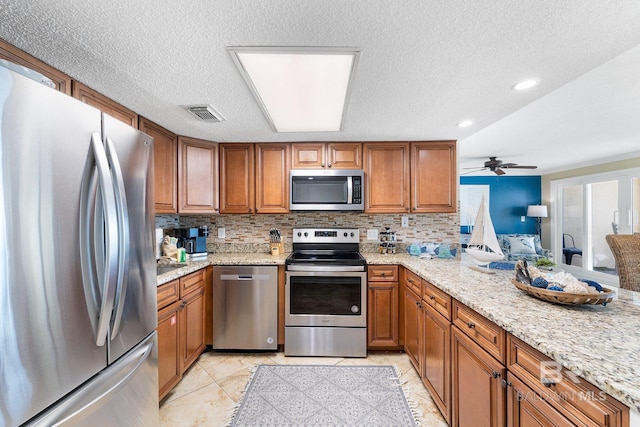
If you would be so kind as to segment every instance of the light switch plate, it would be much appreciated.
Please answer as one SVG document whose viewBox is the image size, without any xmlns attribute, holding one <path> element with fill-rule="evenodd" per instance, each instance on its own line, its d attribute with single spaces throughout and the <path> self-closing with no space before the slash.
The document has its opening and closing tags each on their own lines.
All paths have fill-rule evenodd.
<svg viewBox="0 0 640 427">
<path fill-rule="evenodd" d="M 378 230 L 376 229 L 368 229 L 367 232 L 367 240 L 378 240 Z"/>
<path fill-rule="evenodd" d="M 521 216 L 521 222 L 525 222 L 525 216 Z"/>
<path fill-rule="evenodd" d="M 225 239 L 226 233 L 226 232 L 225 228 L 218 228 L 218 238 L 221 239 Z"/>
<path fill-rule="evenodd" d="M 408 216 L 402 216 L 401 219 L 401 227 L 408 227 L 408 225 L 409 221 Z"/>
</svg>

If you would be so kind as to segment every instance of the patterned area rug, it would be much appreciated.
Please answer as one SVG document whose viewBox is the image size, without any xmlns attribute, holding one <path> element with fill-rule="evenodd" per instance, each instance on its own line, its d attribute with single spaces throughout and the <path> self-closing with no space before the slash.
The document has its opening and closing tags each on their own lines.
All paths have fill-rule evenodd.
<svg viewBox="0 0 640 427">
<path fill-rule="evenodd" d="M 230 426 L 401 426 L 417 426 L 416 422 L 400 384 L 398 372 L 391 366 L 282 365 L 259 365 L 249 382 L 244 395 L 232 419 Z"/>
</svg>

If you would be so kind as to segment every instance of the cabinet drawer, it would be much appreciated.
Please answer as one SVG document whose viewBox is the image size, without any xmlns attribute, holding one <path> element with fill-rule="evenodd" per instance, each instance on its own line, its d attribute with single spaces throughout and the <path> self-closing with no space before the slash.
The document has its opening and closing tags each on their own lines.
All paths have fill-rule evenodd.
<svg viewBox="0 0 640 427">
<path fill-rule="evenodd" d="M 451 308 L 452 298 L 446 293 L 425 280 L 422 281 L 423 289 L 423 294 L 422 298 L 424 302 L 433 308 L 448 320 L 451 320 Z"/>
<path fill-rule="evenodd" d="M 404 269 L 404 286 L 409 289 L 410 289 L 417 295 L 421 298 L 422 292 L 422 280 L 419 276 L 407 269 Z"/>
<path fill-rule="evenodd" d="M 627 407 L 585 380 L 560 365 L 515 337 L 508 335 L 508 341 L 507 368 L 535 392 L 574 423 L 579 425 L 596 426 L 624 426 L 629 424 L 629 411 Z"/>
<path fill-rule="evenodd" d="M 191 292 L 197 290 L 204 285 L 204 279 L 205 269 L 202 269 L 187 275 L 180 278 L 180 293 L 181 297 L 183 297 Z"/>
<path fill-rule="evenodd" d="M 368 266 L 368 281 L 372 282 L 377 281 L 382 281 L 389 282 L 398 281 L 398 265 L 375 265 L 373 266 Z"/>
<path fill-rule="evenodd" d="M 178 300 L 179 296 L 179 280 L 173 280 L 157 287 L 157 308 L 160 309 Z"/>
<path fill-rule="evenodd" d="M 497 325 L 456 300 L 453 301 L 452 323 L 455 325 L 500 362 L 505 363 L 505 331 Z"/>
</svg>

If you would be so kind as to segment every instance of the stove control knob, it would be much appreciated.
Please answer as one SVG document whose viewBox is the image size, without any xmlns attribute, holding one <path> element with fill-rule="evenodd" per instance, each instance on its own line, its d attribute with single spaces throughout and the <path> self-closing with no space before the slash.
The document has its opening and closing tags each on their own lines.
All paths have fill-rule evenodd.
<svg viewBox="0 0 640 427">
<path fill-rule="evenodd" d="M 304 236 L 307 237 L 308 237 L 308 232 L 304 232 Z"/>
<path fill-rule="evenodd" d="M 298 232 L 297 235 L 299 237 L 301 237 L 302 233 L 300 232 Z"/>
<path fill-rule="evenodd" d="M 353 238 L 355 234 L 352 232 L 351 231 L 350 236 Z"/>
<path fill-rule="evenodd" d="M 347 237 L 348 235 L 348 233 L 346 232 L 344 232 L 344 237 Z"/>
</svg>

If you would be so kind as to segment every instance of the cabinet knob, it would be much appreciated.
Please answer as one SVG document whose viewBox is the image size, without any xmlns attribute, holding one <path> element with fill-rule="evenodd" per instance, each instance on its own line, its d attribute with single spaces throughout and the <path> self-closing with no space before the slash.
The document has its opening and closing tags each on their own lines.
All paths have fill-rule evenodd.
<svg viewBox="0 0 640 427">
<path fill-rule="evenodd" d="M 555 382 L 551 380 L 546 378 L 542 378 L 540 381 L 545 387 L 550 388 L 551 386 L 555 386 L 556 384 Z"/>
<path fill-rule="evenodd" d="M 495 378 L 497 378 L 501 376 L 501 374 L 495 371 L 492 372 L 492 377 Z"/>
<path fill-rule="evenodd" d="M 475 324 L 471 322 L 467 322 L 467 326 L 470 328 L 475 328 Z"/>
<path fill-rule="evenodd" d="M 433 295 L 429 295 L 429 299 L 432 300 L 436 299 L 435 298 L 435 296 Z"/>
<path fill-rule="evenodd" d="M 503 388 L 506 388 L 512 385 L 513 384 L 505 379 L 504 378 L 501 382 Z"/>
<path fill-rule="evenodd" d="M 322 165 L 321 163 L 321 167 L 324 168 L 325 166 L 324 162 Z"/>
<path fill-rule="evenodd" d="M 328 164 L 328 168 L 331 168 L 333 166 L 330 164 Z"/>
</svg>

